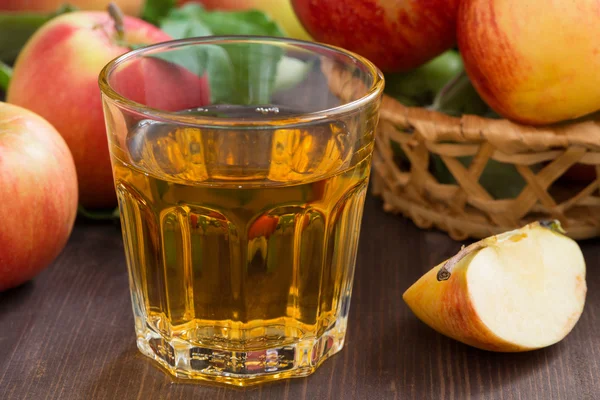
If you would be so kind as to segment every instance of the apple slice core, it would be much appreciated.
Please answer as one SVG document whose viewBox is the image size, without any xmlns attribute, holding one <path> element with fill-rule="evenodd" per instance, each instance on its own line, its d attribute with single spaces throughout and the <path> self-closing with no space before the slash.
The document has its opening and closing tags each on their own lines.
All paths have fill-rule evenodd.
<svg viewBox="0 0 600 400">
<path fill-rule="evenodd" d="M 471 259 L 466 278 L 469 296 L 475 312 L 486 327 L 494 334 L 505 341 L 525 349 L 534 349 L 551 345 L 563 339 L 572 329 L 578 320 L 583 310 L 586 292 L 585 276 L 586 270 L 583 256 L 576 242 L 549 229 L 537 229 L 525 229 L 518 238 L 491 245 L 480 250 Z"/>
</svg>

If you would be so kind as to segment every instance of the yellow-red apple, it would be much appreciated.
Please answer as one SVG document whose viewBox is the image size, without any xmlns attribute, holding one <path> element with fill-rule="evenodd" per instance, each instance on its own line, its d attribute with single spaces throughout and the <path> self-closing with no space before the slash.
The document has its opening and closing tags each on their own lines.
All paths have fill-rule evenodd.
<svg viewBox="0 0 600 400">
<path fill-rule="evenodd" d="M 287 35 L 293 38 L 305 40 L 311 40 L 310 36 L 306 31 L 298 19 L 293 10 L 290 0 L 180 0 L 178 4 L 183 4 L 192 2 L 201 3 L 205 8 L 210 10 L 214 9 L 219 10 L 243 10 L 256 9 L 264 12 L 268 15 L 281 26 Z"/>
<path fill-rule="evenodd" d="M 346 1 L 332 0 L 292 0 L 292 4 L 299 19 L 309 33 L 315 40 L 339 46 L 355 52 L 369 59 L 385 72 L 405 71 L 417 67 L 453 46 L 455 42 L 456 18 L 459 0 L 430 0 L 426 1 L 412 0 L 350 0 Z"/>
<path fill-rule="evenodd" d="M 110 2 L 115 2 L 126 15 L 139 15 L 145 0 L 24 0 L 0 0 L 0 10 L 5 11 L 25 11 L 48 12 L 56 11 L 62 5 L 67 3 L 76 7 L 82 10 L 105 10 Z"/>
<path fill-rule="evenodd" d="M 404 293 L 403 298 L 419 319 L 440 333 L 472 346 L 491 351 L 513 352 L 530 350 L 549 346 L 563 339 L 574 327 L 583 310 L 586 296 L 585 263 L 582 253 L 576 242 L 561 233 L 560 226 L 556 221 L 549 224 L 534 223 L 517 230 L 485 239 L 461 250 L 457 255 L 429 271 Z"/>
<path fill-rule="evenodd" d="M 600 54 L 596 41 L 591 39 L 600 35 L 598 20 L 599 3 L 595 0 L 583 0 L 576 3 L 555 1 L 489 0 L 464 0 L 461 4 L 458 17 L 458 42 L 467 72 L 479 94 L 496 112 L 512 120 L 528 124 L 547 124 L 579 117 L 600 110 L 600 92 L 597 88 L 600 84 Z"/>
<path fill-rule="evenodd" d="M 113 207 L 116 203 L 98 80 L 98 74 L 108 61 L 128 51 L 128 44 L 146 44 L 170 40 L 168 35 L 152 25 L 133 17 L 124 17 L 124 40 L 118 39 L 112 18 L 105 12 L 76 12 L 59 16 L 46 24 L 30 39 L 16 61 L 13 76 L 8 89 L 7 101 L 27 108 L 39 114 L 52 123 L 65 139 L 73 155 L 77 169 L 81 204 L 89 208 Z M 206 79 L 197 77 L 187 70 L 183 73 L 174 70 L 178 67 L 156 58 L 129 68 L 130 85 L 121 86 L 121 94 L 149 106 L 171 110 L 182 109 L 204 105 L 208 101 Z M 142 86 L 153 89 L 140 98 L 139 90 Z"/>
<path fill-rule="evenodd" d="M 64 247 L 71 232 L 77 212 L 77 180 L 73 159 L 65 142 L 51 124 L 32 112 L 20 107 L 0 102 L 0 198 L 3 202 L 0 211 L 0 291 L 19 285 L 31 279 L 52 262 Z"/>
</svg>

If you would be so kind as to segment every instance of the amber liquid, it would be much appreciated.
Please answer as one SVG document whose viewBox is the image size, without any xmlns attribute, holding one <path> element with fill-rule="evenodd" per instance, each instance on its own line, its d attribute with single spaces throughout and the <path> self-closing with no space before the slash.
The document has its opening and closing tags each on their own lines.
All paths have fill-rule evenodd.
<svg viewBox="0 0 600 400">
<path fill-rule="evenodd" d="M 127 135 L 124 146 L 112 146 L 112 158 L 131 284 L 138 343 L 143 352 L 158 360 L 173 373 L 185 377 L 211 377 L 242 385 L 267 380 L 275 374 L 306 375 L 326 358 L 341 349 L 344 339 L 362 211 L 369 173 L 371 145 L 356 148 L 346 127 L 335 122 L 293 129 L 240 131 L 175 127 L 160 123 L 143 122 Z M 255 110 L 222 109 L 205 111 L 235 116 Z"/>
</svg>

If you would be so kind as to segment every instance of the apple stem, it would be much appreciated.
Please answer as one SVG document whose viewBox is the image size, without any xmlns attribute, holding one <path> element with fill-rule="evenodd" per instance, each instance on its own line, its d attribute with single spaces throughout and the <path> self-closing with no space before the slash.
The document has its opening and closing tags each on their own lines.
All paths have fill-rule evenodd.
<svg viewBox="0 0 600 400">
<path fill-rule="evenodd" d="M 467 246 L 469 247 L 462 246 L 460 251 L 454 256 L 447 260 L 446 262 L 437 273 L 437 281 L 444 281 L 448 280 L 451 276 L 452 271 L 457 264 L 464 258 L 473 252 L 474 252 L 488 246 L 489 242 L 486 240 L 482 240 Z"/>
<path fill-rule="evenodd" d="M 121 41 L 124 39 L 125 30 L 124 27 L 124 15 L 122 11 L 115 2 L 110 2 L 108 6 L 108 12 L 110 16 L 114 21 L 114 25 L 118 40 Z"/>
</svg>

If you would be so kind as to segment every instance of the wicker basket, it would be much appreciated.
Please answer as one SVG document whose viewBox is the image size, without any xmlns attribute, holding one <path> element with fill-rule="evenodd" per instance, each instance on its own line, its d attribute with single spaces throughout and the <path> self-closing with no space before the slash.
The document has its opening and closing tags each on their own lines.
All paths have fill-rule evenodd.
<svg viewBox="0 0 600 400">
<path fill-rule="evenodd" d="M 489 119 L 468 115 L 457 118 L 419 108 L 409 108 L 386 96 L 383 101 L 374 158 L 373 192 L 383 198 L 385 211 L 403 214 L 412 219 L 417 226 L 424 228 L 436 227 L 448 232 L 453 239 L 480 238 L 517 228 L 534 220 L 553 218 L 560 220 L 570 237 L 577 239 L 591 238 L 600 235 L 600 124 L 594 120 L 541 128 L 519 125 L 506 120 Z M 494 198 L 479 182 L 482 171 L 490 160 L 513 165 L 526 184 L 515 198 L 507 199 Z M 559 180 L 576 163 L 595 166 L 596 179 L 582 186 Z M 441 184 L 430 171 L 431 157 L 439 157 L 455 179 L 456 184 Z M 409 160 L 404 167 L 394 159 L 393 143 L 397 144 Z M 466 167 L 457 158 L 472 155 L 471 163 Z"/>
<path fill-rule="evenodd" d="M 539 128 L 517 124 L 501 119 L 490 119 L 469 115 L 458 118 L 420 108 L 407 108 L 392 98 L 384 96 L 374 153 L 372 183 L 373 193 L 383 198 L 385 211 L 405 215 L 421 228 L 436 227 L 447 232 L 453 239 L 481 238 L 520 227 L 534 220 L 554 218 L 560 220 L 568 235 L 577 240 L 600 236 L 600 122 L 590 120 Z M 479 182 L 483 170 L 491 160 L 506 164 L 523 178 L 523 188 L 514 198 L 496 198 Z M 596 178 L 591 182 L 576 184 L 559 179 L 576 163 L 595 167 Z M 331 89 L 342 98 L 350 96 L 344 89 L 354 86 L 345 84 L 353 78 L 331 67 L 325 67 Z M 454 183 L 441 183 L 431 171 L 431 161 L 435 158 L 444 165 L 452 176 Z M 471 161 L 467 166 L 459 159 L 469 156 Z M 398 148 L 403 153 L 404 161 L 398 162 Z"/>
</svg>

